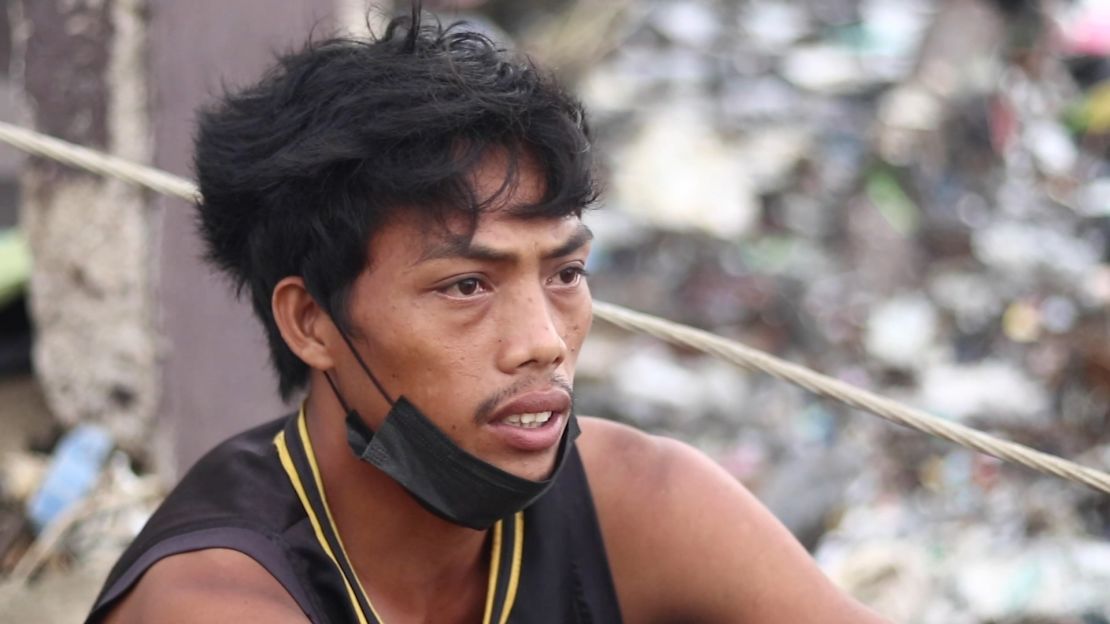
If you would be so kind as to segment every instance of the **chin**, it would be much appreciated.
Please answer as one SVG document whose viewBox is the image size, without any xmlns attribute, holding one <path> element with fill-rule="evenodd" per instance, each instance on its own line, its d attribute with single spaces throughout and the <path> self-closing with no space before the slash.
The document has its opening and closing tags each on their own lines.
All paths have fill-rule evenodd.
<svg viewBox="0 0 1110 624">
<path fill-rule="evenodd" d="M 532 481 L 540 481 L 549 478 L 554 470 L 557 453 L 553 450 L 550 454 L 545 453 L 543 457 L 532 457 L 525 459 L 508 460 L 499 467 L 506 472 L 518 477 Z"/>
</svg>

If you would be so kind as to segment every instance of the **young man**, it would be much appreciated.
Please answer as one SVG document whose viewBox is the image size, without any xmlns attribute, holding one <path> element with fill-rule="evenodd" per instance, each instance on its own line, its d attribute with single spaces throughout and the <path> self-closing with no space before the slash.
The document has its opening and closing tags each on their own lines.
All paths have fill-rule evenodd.
<svg viewBox="0 0 1110 624">
<path fill-rule="evenodd" d="M 576 360 L 592 319 L 584 268 L 592 236 L 579 217 L 594 197 L 589 136 L 580 105 L 546 76 L 472 32 L 421 25 L 416 11 L 371 42 L 326 40 L 288 57 L 258 85 L 231 95 L 201 116 L 196 163 L 202 193 L 201 224 L 211 259 L 248 292 L 268 336 L 283 395 L 308 390 L 300 413 L 241 434 L 222 444 L 194 467 L 156 513 L 111 574 L 89 620 L 109 622 L 432 622 L 436 623 L 877 622 L 878 618 L 834 588 L 785 529 L 737 482 L 700 453 L 682 444 L 574 413 L 572 384 Z"/>
</svg>

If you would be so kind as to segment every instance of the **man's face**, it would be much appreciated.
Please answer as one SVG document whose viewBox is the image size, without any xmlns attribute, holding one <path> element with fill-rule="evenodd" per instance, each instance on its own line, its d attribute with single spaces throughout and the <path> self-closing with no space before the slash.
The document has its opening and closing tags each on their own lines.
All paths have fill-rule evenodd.
<svg viewBox="0 0 1110 624">
<path fill-rule="evenodd" d="M 460 446 L 472 454 L 515 475 L 537 481 L 550 475 L 569 410 L 575 363 L 592 318 L 590 293 L 583 274 L 591 235 L 578 217 L 526 220 L 513 216 L 505 209 L 539 199 L 542 177 L 523 167 L 516 188 L 503 194 L 480 218 L 471 237 L 464 219 L 442 227 L 411 216 L 389 222 L 371 239 L 369 267 L 354 282 L 349 307 L 357 349 L 391 397 L 405 396 Z M 388 407 L 350 355 L 339 354 L 345 392 L 374 429 L 380 427 Z M 474 179 L 479 198 L 492 195 L 504 180 L 504 167 L 493 163 L 480 168 Z"/>
</svg>

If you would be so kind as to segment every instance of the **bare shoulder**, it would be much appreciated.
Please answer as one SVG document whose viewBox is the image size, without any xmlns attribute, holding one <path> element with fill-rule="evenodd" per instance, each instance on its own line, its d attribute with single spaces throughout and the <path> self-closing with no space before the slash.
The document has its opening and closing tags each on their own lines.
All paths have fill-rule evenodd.
<svg viewBox="0 0 1110 624">
<path fill-rule="evenodd" d="M 235 550 L 223 549 L 207 549 L 165 557 L 149 568 L 134 587 L 116 605 L 102 621 L 106 624 L 126 624 L 157 623 L 180 624 L 224 621 L 249 622 L 303 623 L 308 621 L 302 611 L 277 580 L 252 558 Z"/>
<path fill-rule="evenodd" d="M 665 445 L 674 444 L 672 440 L 647 434 L 635 428 L 609 420 L 586 416 L 579 417 L 582 434 L 576 444 L 581 455 L 594 491 L 611 485 L 619 487 L 627 486 L 626 481 L 637 478 L 637 473 L 621 470 L 608 470 L 613 462 L 627 463 L 631 462 L 641 467 L 654 464 L 665 451 Z"/>
<path fill-rule="evenodd" d="M 581 417 L 583 434 L 577 444 L 589 479 L 592 493 L 600 512 L 604 511 L 608 521 L 625 520 L 638 526 L 646 505 L 668 503 L 660 511 L 670 513 L 679 512 L 678 503 L 711 503 L 725 491 L 745 498 L 749 496 L 745 488 L 701 452 L 678 440 L 649 434 L 624 424 L 598 418 Z"/>
<path fill-rule="evenodd" d="M 590 484 L 625 621 L 643 622 L 668 621 L 727 622 L 819 622 L 864 624 L 883 621 L 832 585 L 805 550 L 771 513 L 740 483 L 705 454 L 682 442 L 648 434 L 618 423 L 582 417 L 582 435 L 578 444 Z"/>
</svg>

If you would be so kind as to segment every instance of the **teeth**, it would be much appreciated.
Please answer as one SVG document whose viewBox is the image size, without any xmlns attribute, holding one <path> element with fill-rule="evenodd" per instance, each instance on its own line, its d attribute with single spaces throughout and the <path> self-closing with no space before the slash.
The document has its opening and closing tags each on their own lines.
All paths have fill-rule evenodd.
<svg viewBox="0 0 1110 624">
<path fill-rule="evenodd" d="M 507 417 L 502 421 L 508 424 L 524 428 L 537 428 L 543 425 L 550 419 L 552 412 L 546 410 L 545 412 L 516 414 Z"/>
</svg>

